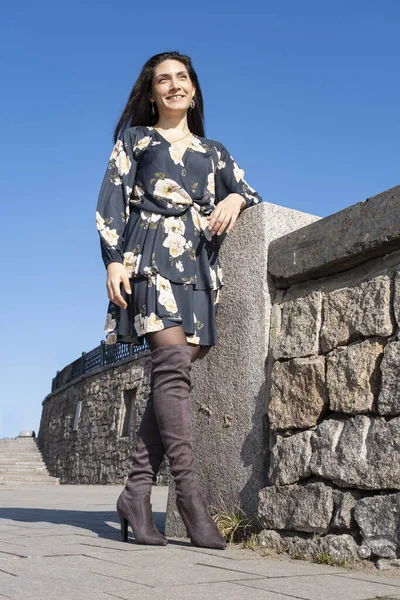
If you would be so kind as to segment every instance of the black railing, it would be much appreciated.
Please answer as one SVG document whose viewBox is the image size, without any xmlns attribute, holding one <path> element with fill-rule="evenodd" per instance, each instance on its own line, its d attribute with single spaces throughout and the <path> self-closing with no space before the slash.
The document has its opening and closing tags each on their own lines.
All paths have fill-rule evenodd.
<svg viewBox="0 0 400 600">
<path fill-rule="evenodd" d="M 85 352 L 76 360 L 57 372 L 56 376 L 52 379 L 51 393 L 82 375 L 95 369 L 103 367 L 130 357 L 135 360 L 150 353 L 150 349 L 146 341 L 141 345 L 137 345 L 118 342 L 115 344 L 106 344 L 103 339 L 99 346 L 86 353 Z"/>
</svg>

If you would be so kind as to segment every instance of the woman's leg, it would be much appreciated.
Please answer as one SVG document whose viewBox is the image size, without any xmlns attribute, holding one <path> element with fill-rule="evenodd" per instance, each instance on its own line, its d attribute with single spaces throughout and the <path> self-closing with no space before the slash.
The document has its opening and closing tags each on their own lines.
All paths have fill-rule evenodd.
<svg viewBox="0 0 400 600">
<path fill-rule="evenodd" d="M 126 485 L 117 502 L 117 506 L 121 519 L 122 539 L 127 542 L 127 521 L 129 520 L 134 531 L 136 540 L 141 543 L 164 545 L 168 542 L 157 530 L 152 517 L 150 499 L 152 485 L 156 480 L 158 471 L 165 457 L 165 448 L 159 430 L 154 410 L 153 399 L 153 373 L 151 373 L 150 391 L 148 400 L 141 421 L 132 457 L 132 467 Z M 154 348 L 163 343 L 181 343 L 186 339 L 181 326 L 172 328 L 173 332 L 167 329 L 168 335 L 159 337 L 164 331 L 149 335 L 149 346 Z M 200 348 L 191 344 L 192 361 L 198 356 Z"/>
<path fill-rule="evenodd" d="M 197 546 L 224 549 L 227 544 L 209 513 L 196 476 L 192 437 L 190 405 L 189 401 L 190 375 L 192 364 L 192 356 L 198 355 L 200 348 L 193 349 L 187 342 L 182 327 L 178 326 L 146 336 L 152 352 L 153 384 L 153 399 L 154 409 L 160 433 L 170 464 L 176 487 L 177 499 L 177 506 L 188 531 L 192 543 Z"/>
<path fill-rule="evenodd" d="M 172 345 L 182 345 L 186 344 L 190 347 L 192 362 L 199 357 L 201 346 L 187 343 L 186 336 L 181 325 L 177 325 L 176 327 L 172 327 L 159 331 L 146 334 L 146 339 L 151 351 L 152 351 L 161 346 Z"/>
</svg>

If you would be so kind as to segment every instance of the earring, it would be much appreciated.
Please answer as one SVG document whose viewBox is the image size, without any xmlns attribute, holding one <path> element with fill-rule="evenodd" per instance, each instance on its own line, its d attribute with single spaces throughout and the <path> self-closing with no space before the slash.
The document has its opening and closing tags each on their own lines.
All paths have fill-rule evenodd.
<svg viewBox="0 0 400 600">
<path fill-rule="evenodd" d="M 152 115 L 155 115 L 154 102 L 151 102 L 152 105 L 151 112 Z"/>
<path fill-rule="evenodd" d="M 193 97 L 190 103 L 190 107 L 193 109 L 195 106 L 195 101 L 193 99 Z"/>
</svg>

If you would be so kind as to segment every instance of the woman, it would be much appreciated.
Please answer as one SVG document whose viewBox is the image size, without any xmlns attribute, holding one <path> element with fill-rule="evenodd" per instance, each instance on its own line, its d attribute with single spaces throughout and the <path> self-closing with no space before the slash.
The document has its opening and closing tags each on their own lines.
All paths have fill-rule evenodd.
<svg viewBox="0 0 400 600">
<path fill-rule="evenodd" d="M 133 467 L 125 487 L 117 501 L 122 540 L 126 541 L 129 521 L 137 543 L 166 545 L 168 540 L 155 528 L 150 501 L 151 487 L 166 453 L 176 485 L 177 506 L 192 543 L 197 546 L 224 549 L 226 544 L 209 513 L 196 476 L 191 431 L 189 395 L 191 365 L 203 348 L 215 345 L 217 341 L 215 321 L 219 292 L 223 284 L 218 258 L 217 236 L 231 231 L 241 211 L 263 200 L 244 180 L 244 174 L 222 144 L 204 137 L 203 99 L 197 75 L 188 56 L 175 52 L 165 52 L 154 56 L 146 62 L 132 90 L 114 134 L 114 147 L 100 191 L 96 215 L 103 260 L 107 270 L 107 287 L 109 302 L 105 328 L 108 345 L 118 341 L 141 343 L 146 339 L 151 350 L 152 368 L 150 397 L 143 415 L 133 456 Z"/>
</svg>

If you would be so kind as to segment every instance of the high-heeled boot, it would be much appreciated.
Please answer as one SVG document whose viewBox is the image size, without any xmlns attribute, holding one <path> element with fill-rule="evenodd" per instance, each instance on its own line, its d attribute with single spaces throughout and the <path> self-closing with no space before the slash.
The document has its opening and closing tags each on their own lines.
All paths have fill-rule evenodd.
<svg viewBox="0 0 400 600">
<path fill-rule="evenodd" d="M 152 351 L 153 371 L 154 377 L 153 396 L 154 408 L 161 436 L 170 464 L 171 472 L 174 477 L 177 497 L 176 504 L 193 545 L 203 547 L 223 549 L 227 546 L 225 540 L 219 531 L 207 508 L 195 471 L 195 459 L 193 450 L 189 396 L 191 361 L 191 351 L 189 345 L 170 345 L 157 348 Z"/>
<path fill-rule="evenodd" d="M 130 524 L 135 536 L 136 544 L 167 545 L 167 538 L 158 531 L 154 523 L 150 499 L 152 483 L 156 481 L 158 471 L 165 457 L 165 449 L 159 432 L 153 404 L 153 375 L 150 385 L 150 394 L 141 421 L 135 446 L 132 457 L 133 465 L 126 484 L 117 501 L 117 508 L 121 523 L 121 538 L 123 542 L 128 542 L 128 523 Z"/>
</svg>

